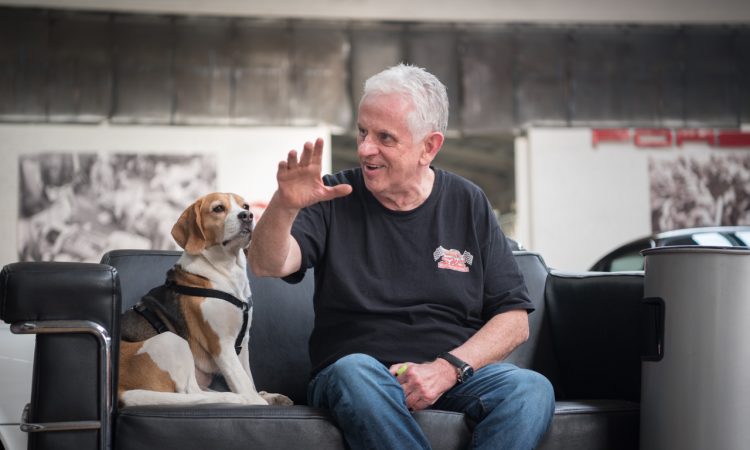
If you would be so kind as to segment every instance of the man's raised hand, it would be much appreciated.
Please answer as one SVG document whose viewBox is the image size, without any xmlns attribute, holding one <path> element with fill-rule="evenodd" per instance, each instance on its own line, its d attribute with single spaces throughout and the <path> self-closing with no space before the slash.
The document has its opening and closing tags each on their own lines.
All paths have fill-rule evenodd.
<svg viewBox="0 0 750 450">
<path fill-rule="evenodd" d="M 300 209 L 322 201 L 325 201 L 350 194 L 353 188 L 348 183 L 329 187 L 324 185 L 321 178 L 322 168 L 323 141 L 320 137 L 313 143 L 307 141 L 304 145 L 301 157 L 297 159 L 297 153 L 294 149 L 289 152 L 287 160 L 279 163 L 277 174 L 278 189 L 277 194 L 278 200 L 285 208 L 294 209 Z"/>
</svg>

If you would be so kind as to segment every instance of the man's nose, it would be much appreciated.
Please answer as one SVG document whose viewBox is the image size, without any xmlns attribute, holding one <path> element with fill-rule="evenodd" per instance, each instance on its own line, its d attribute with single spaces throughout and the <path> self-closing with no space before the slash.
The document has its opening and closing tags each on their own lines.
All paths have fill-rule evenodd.
<svg viewBox="0 0 750 450">
<path fill-rule="evenodd" d="M 370 140 L 368 135 L 368 137 L 362 138 L 361 139 L 358 145 L 358 153 L 361 158 L 367 157 L 372 155 L 377 154 L 378 150 L 377 146 Z"/>
</svg>

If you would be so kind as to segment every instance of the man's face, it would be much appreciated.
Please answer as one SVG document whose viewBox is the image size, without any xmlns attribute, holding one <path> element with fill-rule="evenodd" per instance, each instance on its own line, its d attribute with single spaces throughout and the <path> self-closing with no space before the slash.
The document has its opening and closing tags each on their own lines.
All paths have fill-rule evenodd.
<svg viewBox="0 0 750 450">
<path fill-rule="evenodd" d="M 432 160 L 424 158 L 424 140 L 414 141 L 408 120 L 408 114 L 414 110 L 410 100 L 399 94 L 370 94 L 360 104 L 358 118 L 358 154 L 366 186 L 381 202 L 383 197 L 391 199 L 406 195 L 419 185 L 420 180 L 419 173 Z"/>
</svg>

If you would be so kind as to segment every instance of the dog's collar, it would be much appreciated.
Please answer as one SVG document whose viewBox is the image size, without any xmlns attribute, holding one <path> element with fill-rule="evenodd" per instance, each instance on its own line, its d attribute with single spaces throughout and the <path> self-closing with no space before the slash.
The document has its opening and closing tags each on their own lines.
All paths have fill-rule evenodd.
<svg viewBox="0 0 750 450">
<path fill-rule="evenodd" d="M 225 292 L 217 290 L 190 286 L 180 285 L 169 279 L 165 282 L 164 286 L 180 294 L 191 296 L 216 298 L 224 300 L 232 304 L 242 310 L 243 318 L 241 329 L 235 342 L 235 349 L 237 354 L 240 354 L 242 347 L 242 342 L 247 331 L 249 316 L 249 308 L 253 306 L 251 296 L 245 302 Z"/>
</svg>

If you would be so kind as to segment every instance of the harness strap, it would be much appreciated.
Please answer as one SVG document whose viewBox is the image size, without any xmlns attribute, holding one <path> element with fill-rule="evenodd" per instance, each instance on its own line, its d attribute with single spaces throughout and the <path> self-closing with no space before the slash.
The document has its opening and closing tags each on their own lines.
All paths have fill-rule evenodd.
<svg viewBox="0 0 750 450">
<path fill-rule="evenodd" d="M 224 300 L 232 304 L 242 310 L 243 316 L 243 322 L 239 333 L 235 342 L 235 349 L 237 354 L 240 354 L 242 347 L 242 342 L 247 331 L 249 316 L 249 309 L 252 305 L 252 298 L 248 298 L 246 302 L 242 301 L 231 295 L 225 292 L 211 289 L 202 288 L 180 285 L 175 283 L 171 280 L 167 280 L 164 286 L 178 293 L 191 296 L 216 298 Z"/>
<path fill-rule="evenodd" d="M 144 303 L 139 302 L 131 308 L 140 315 L 156 330 L 158 334 L 168 331 L 167 327 L 164 323 L 155 313 L 148 309 Z"/>
<path fill-rule="evenodd" d="M 232 304 L 242 310 L 243 316 L 243 320 L 241 328 L 235 342 L 235 351 L 239 355 L 242 348 L 242 342 L 247 331 L 249 316 L 249 309 L 252 305 L 252 298 L 248 298 L 246 303 L 225 292 L 216 290 L 179 285 L 168 279 L 164 286 L 180 294 L 192 296 L 216 298 L 224 300 Z M 155 329 L 158 334 L 168 331 L 168 328 L 162 320 L 142 302 L 139 302 L 131 308 L 139 314 Z"/>
</svg>

